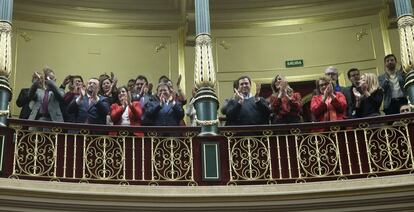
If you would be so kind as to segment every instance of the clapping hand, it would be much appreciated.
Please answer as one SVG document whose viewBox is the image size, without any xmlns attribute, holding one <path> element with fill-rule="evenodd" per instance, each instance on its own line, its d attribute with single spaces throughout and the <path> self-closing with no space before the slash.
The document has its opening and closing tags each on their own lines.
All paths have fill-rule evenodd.
<svg viewBox="0 0 414 212">
<path fill-rule="evenodd" d="M 256 87 L 255 100 L 256 102 L 260 100 L 259 96 L 261 89 L 261 84 L 260 83 L 256 83 Z"/>
<path fill-rule="evenodd" d="M 66 87 L 67 85 L 68 84 L 69 84 L 72 78 L 72 77 L 73 76 L 69 75 L 67 76 L 66 76 L 62 83 L 62 85 Z"/>
<path fill-rule="evenodd" d="M 235 87 L 234 91 L 235 95 L 235 100 L 239 102 L 240 104 L 243 103 L 244 99 L 244 97 Z"/>
<path fill-rule="evenodd" d="M 177 90 L 180 86 L 181 80 L 182 78 L 181 74 L 179 74 L 176 85 L 177 85 Z"/>
<path fill-rule="evenodd" d="M 161 93 L 160 98 L 160 105 L 163 106 L 166 102 L 166 98 L 163 93 L 162 95 Z"/>
<path fill-rule="evenodd" d="M 283 80 L 282 80 L 279 85 L 278 90 L 279 88 L 278 98 L 280 98 L 284 96 L 286 96 L 287 90 L 286 92 L 287 86 L 287 82 Z"/>
<path fill-rule="evenodd" d="M 354 86 L 353 90 L 352 90 L 354 95 L 357 100 L 361 99 L 362 95 Z"/>
</svg>

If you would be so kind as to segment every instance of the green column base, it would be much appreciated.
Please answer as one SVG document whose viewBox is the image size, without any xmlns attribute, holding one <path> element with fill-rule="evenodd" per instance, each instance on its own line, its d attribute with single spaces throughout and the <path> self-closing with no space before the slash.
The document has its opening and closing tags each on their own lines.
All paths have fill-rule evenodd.
<svg viewBox="0 0 414 212">
<path fill-rule="evenodd" d="M 202 144 L 201 142 L 202 169 L 202 177 L 203 181 L 219 181 L 220 179 L 220 159 L 219 142 L 203 142 Z"/>
<path fill-rule="evenodd" d="M 217 98 L 213 89 L 208 87 L 203 87 L 198 90 L 196 95 L 194 104 L 196 111 L 196 116 L 197 118 L 196 123 L 201 126 L 201 132 L 198 136 L 213 136 L 218 135 L 218 126 L 219 122 L 217 118 L 217 112 L 219 104 Z"/>
</svg>

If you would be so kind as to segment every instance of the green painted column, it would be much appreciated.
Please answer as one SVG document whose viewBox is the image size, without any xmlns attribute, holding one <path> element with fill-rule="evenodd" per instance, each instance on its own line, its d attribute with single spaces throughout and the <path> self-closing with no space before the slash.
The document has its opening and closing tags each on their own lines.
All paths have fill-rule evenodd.
<svg viewBox="0 0 414 212">
<path fill-rule="evenodd" d="M 411 105 L 411 106 L 413 112 L 414 96 L 414 35 L 414 20 L 411 2 L 411 0 L 394 0 L 394 2 L 398 19 L 397 24 L 398 22 L 398 27 L 400 38 L 401 57 L 401 61 L 403 69 L 406 74 L 406 79 L 404 87 L 407 92 L 407 95 Z"/>
<path fill-rule="evenodd" d="M 216 181 L 220 180 L 220 171 L 221 167 L 219 156 L 220 143 L 215 141 L 214 140 L 214 136 L 218 135 L 218 127 L 219 121 L 217 117 L 217 112 L 219 104 L 218 99 L 215 93 L 216 78 L 211 43 L 212 41 L 210 32 L 209 0 L 195 0 L 196 41 L 195 52 L 195 68 L 194 73 L 195 81 L 195 85 L 197 89 L 197 93 L 194 98 L 194 104 L 196 111 L 196 124 L 202 127 L 199 136 L 205 136 L 206 141 L 201 143 L 201 149 L 202 179 L 205 181 Z M 213 136 L 210 138 L 206 136 Z"/>
<path fill-rule="evenodd" d="M 11 56 L 11 36 L 12 26 L 11 24 L 12 18 L 13 0 L 0 0 L 0 126 L 7 126 L 7 118 L 10 113 L 9 108 L 9 103 L 11 99 L 12 95 L 11 88 L 9 82 L 9 77 L 11 70 L 12 59 Z"/>
<path fill-rule="evenodd" d="M 217 117 L 218 103 L 218 99 L 215 93 L 216 79 L 213 57 L 211 43 L 210 27 L 209 4 L 209 0 L 195 0 L 196 37 L 195 56 L 195 68 L 194 72 L 195 76 L 195 85 L 198 90 L 194 100 L 194 104 L 196 111 L 196 122 L 201 128 L 201 132 L 198 136 L 213 136 L 218 134 L 218 127 L 219 121 Z"/>
</svg>

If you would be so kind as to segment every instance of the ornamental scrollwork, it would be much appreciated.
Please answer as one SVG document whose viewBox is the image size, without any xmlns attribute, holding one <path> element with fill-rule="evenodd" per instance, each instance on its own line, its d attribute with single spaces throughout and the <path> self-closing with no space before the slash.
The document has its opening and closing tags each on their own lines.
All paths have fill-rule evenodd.
<svg viewBox="0 0 414 212">
<path fill-rule="evenodd" d="M 159 137 L 157 138 L 153 138 L 152 165 L 153 169 L 152 178 L 157 181 L 193 181 L 193 163 L 192 146 L 192 142 L 191 138 L 177 138 L 171 137 L 167 138 L 163 137 Z"/>
<path fill-rule="evenodd" d="M 246 180 L 250 181 L 259 180 L 272 180 L 271 171 L 271 165 L 270 158 L 271 158 L 268 140 L 268 136 L 252 137 L 245 137 L 228 137 L 229 149 L 229 154 L 230 166 L 231 172 L 230 181 L 242 181 Z"/>
</svg>

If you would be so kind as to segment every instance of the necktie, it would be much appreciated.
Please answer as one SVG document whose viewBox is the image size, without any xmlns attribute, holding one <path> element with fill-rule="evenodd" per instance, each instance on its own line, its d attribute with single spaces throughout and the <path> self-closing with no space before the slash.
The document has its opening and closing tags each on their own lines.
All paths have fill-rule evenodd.
<svg viewBox="0 0 414 212">
<path fill-rule="evenodd" d="M 94 99 L 92 96 L 89 96 L 89 107 L 91 107 L 92 103 L 93 105 Z"/>
<path fill-rule="evenodd" d="M 42 103 L 42 114 L 48 114 L 48 107 L 49 91 L 47 90 L 45 90 L 44 97 Z"/>
</svg>

